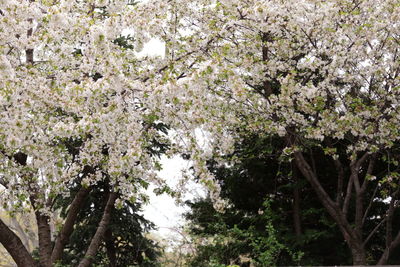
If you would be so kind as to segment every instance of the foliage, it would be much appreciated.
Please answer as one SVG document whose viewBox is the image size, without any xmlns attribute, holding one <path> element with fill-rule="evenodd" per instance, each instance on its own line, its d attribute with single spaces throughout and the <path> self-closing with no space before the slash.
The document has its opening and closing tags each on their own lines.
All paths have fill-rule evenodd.
<svg viewBox="0 0 400 267">
<path fill-rule="evenodd" d="M 278 241 L 274 227 L 272 223 L 271 211 L 269 207 L 269 202 L 265 201 L 263 213 L 259 216 L 258 220 L 266 222 L 264 229 L 258 229 L 253 225 L 246 229 L 241 229 L 236 224 L 231 229 L 225 224 L 212 224 L 220 229 L 213 235 L 206 233 L 196 236 L 192 238 L 208 239 L 209 240 L 197 246 L 197 254 L 192 256 L 189 266 L 216 266 L 215 264 L 225 266 L 224 264 L 238 264 L 241 266 L 246 266 L 253 263 L 256 266 L 276 266 L 281 264 L 282 254 L 287 254 L 296 264 L 300 263 L 303 253 L 291 251 L 288 247 Z"/>
</svg>

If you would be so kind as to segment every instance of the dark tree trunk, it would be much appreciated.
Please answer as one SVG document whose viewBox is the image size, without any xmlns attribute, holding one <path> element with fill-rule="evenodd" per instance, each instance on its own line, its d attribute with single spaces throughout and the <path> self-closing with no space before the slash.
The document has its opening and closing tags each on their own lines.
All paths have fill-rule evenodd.
<svg viewBox="0 0 400 267">
<path fill-rule="evenodd" d="M 51 260 L 52 245 L 51 238 L 51 232 L 49 222 L 49 217 L 46 215 L 40 213 L 40 211 L 35 211 L 38 229 L 39 245 L 39 251 L 40 263 L 41 267 L 52 267 Z"/>
<path fill-rule="evenodd" d="M 363 247 L 359 247 L 351 250 L 352 254 L 353 261 L 353 265 L 366 265 L 366 256 L 365 249 Z"/>
<path fill-rule="evenodd" d="M 296 164 L 299 169 L 303 175 L 310 183 L 312 187 L 316 193 L 321 202 L 328 212 L 338 225 L 352 253 L 353 261 L 353 265 L 365 265 L 366 261 L 366 256 L 363 241 L 360 237 L 360 232 L 355 230 L 349 223 L 343 210 L 339 207 L 338 203 L 333 201 L 328 194 L 324 189 L 320 183 L 316 175 L 310 166 L 305 159 L 301 152 L 295 152 L 294 155 Z"/>
<path fill-rule="evenodd" d="M 388 261 L 390 256 L 394 249 L 398 247 L 400 244 L 400 231 L 399 231 L 396 236 L 394 240 L 389 243 L 386 247 L 379 261 L 378 260 L 378 265 L 382 265 L 387 264 Z"/>
<path fill-rule="evenodd" d="M 106 244 L 107 256 L 109 260 L 109 267 L 115 267 L 117 266 L 116 257 L 116 251 L 114 243 L 114 238 L 112 232 L 110 228 L 108 228 L 105 233 L 105 240 Z"/>
<path fill-rule="evenodd" d="M 294 182 L 295 186 L 293 190 L 293 214 L 294 228 L 297 242 L 300 238 L 302 233 L 301 221 L 301 217 L 300 212 L 301 214 L 300 205 L 300 193 L 299 186 L 298 171 L 296 166 L 294 162 L 292 162 L 292 175 Z"/>
<path fill-rule="evenodd" d="M 34 260 L 23 244 L 18 236 L 0 219 L 0 242 L 5 248 L 19 267 L 33 267 L 38 266 Z"/>
<path fill-rule="evenodd" d="M 117 193 L 113 192 L 111 192 L 104 210 L 103 215 L 100 222 L 95 234 L 93 237 L 84 257 L 79 264 L 78 267 L 88 267 L 92 264 L 94 256 L 95 256 L 107 229 L 110 221 L 111 219 L 111 214 L 115 201 L 117 197 Z"/>
<path fill-rule="evenodd" d="M 81 187 L 71 204 L 68 210 L 67 216 L 64 224 L 57 238 L 52 252 L 51 259 L 52 263 L 54 263 L 60 259 L 62 255 L 64 247 L 68 243 L 70 235 L 72 234 L 75 221 L 84 201 L 91 190 L 88 188 Z"/>
</svg>

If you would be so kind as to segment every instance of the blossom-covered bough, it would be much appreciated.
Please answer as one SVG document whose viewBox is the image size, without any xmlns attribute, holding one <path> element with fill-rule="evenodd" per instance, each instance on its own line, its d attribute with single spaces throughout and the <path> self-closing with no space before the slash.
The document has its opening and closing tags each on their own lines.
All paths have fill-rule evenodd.
<svg viewBox="0 0 400 267">
<path fill-rule="evenodd" d="M 400 241 L 400 233 L 393 220 L 399 198 L 397 165 L 399 136 L 399 16 L 400 6 L 396 0 L 365 1 L 361 0 L 247 1 L 242 0 L 148 1 L 135 6 L 127 5 L 125 1 L 46 1 L 2 0 L 0 4 L 0 177 L 2 186 L 1 196 L 3 207 L 14 212 L 24 212 L 31 207 L 35 210 L 38 227 L 40 265 L 51 266 L 59 259 L 71 233 L 76 215 L 91 187 L 101 180 L 109 181 L 111 189 L 102 220 L 80 266 L 88 266 L 102 238 L 114 204 L 141 197 L 140 185 L 153 183 L 162 188 L 164 183 L 154 175 L 159 165 L 150 148 L 154 139 L 168 139 L 157 130 L 156 124 L 162 122 L 172 128 L 175 142 L 167 153 L 189 153 L 199 180 L 213 189 L 217 208 L 222 203 L 217 196 L 218 189 L 204 165 L 209 157 L 229 154 L 238 132 L 249 132 L 279 136 L 288 144 L 282 153 L 290 157 L 318 195 L 322 204 L 338 225 L 352 253 L 354 264 L 365 264 L 371 239 L 378 233 L 385 233 L 385 244 L 380 250 L 379 264 L 385 264 Z M 67 218 L 59 231 L 51 233 L 52 202 L 68 193 L 70 183 L 79 183 L 83 186 L 71 204 Z M 36 264 L 17 237 L 4 223 L 0 222 L 0 241 L 10 253 L 19 266 L 32 266 Z M 133 36 L 132 47 L 138 50 L 152 37 L 166 42 L 166 57 L 138 57 L 136 52 L 117 41 L 127 29 Z M 324 173 L 316 173 L 311 152 L 322 151 L 328 162 L 337 167 L 336 189 L 323 188 Z M 200 130 L 207 134 L 208 149 L 203 148 L 196 135 Z M 383 203 L 386 211 L 377 216 L 371 213 L 374 205 Z M 365 229 L 367 223 L 375 227 Z"/>
</svg>

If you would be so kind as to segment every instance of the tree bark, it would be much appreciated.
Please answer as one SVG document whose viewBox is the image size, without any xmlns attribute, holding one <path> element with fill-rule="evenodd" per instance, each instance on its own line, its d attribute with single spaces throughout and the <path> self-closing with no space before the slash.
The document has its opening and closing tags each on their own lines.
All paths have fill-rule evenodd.
<svg viewBox="0 0 400 267">
<path fill-rule="evenodd" d="M 112 232 L 110 228 L 107 228 L 106 232 L 105 233 L 105 240 L 106 244 L 107 256 L 109 260 L 109 267 L 115 267 L 117 266 L 116 257 L 116 252 L 114 244 L 114 238 Z"/>
<path fill-rule="evenodd" d="M 0 219 L 0 242 L 6 249 L 18 266 L 19 267 L 33 267 L 38 266 L 34 260 L 23 244 L 18 236 Z"/>
<path fill-rule="evenodd" d="M 31 191 L 31 194 L 29 198 L 35 213 L 37 227 L 38 229 L 39 256 L 40 267 L 51 267 L 51 256 L 52 248 L 51 235 L 51 231 L 49 221 L 50 220 L 49 216 L 45 214 L 40 211 L 40 204 L 38 204 L 36 200 L 40 198 L 38 190 L 30 182 L 29 186 Z"/>
<path fill-rule="evenodd" d="M 34 49 L 33 48 L 29 48 L 25 50 L 26 54 L 26 60 L 27 64 L 33 65 L 34 63 L 34 56 L 33 58 L 34 53 Z M 33 28 L 29 28 L 27 32 L 27 36 L 28 38 L 32 36 L 33 32 Z M 31 25 L 33 23 L 33 19 L 31 18 L 29 18 L 28 21 Z M 30 1 L 33 2 L 35 1 Z"/>
<path fill-rule="evenodd" d="M 113 192 L 110 193 L 110 194 L 101 219 L 98 227 L 95 234 L 92 239 L 88 249 L 87 250 L 84 257 L 79 264 L 78 267 L 87 267 L 91 265 L 94 257 L 95 256 L 106 231 L 109 223 L 111 219 L 111 214 L 115 201 L 117 197 L 117 193 Z"/>
<path fill-rule="evenodd" d="M 299 241 L 302 233 L 301 226 L 300 205 L 300 193 L 299 186 L 298 171 L 296 166 L 294 162 L 292 162 L 292 175 L 294 182 L 295 186 L 293 190 L 293 219 L 295 232 L 296 240 Z"/>
<path fill-rule="evenodd" d="M 396 190 L 391 196 L 392 198 L 390 202 L 389 207 L 387 214 L 386 227 L 386 247 L 379 261 L 378 260 L 378 265 L 382 265 L 386 264 L 389 259 L 390 255 L 395 248 L 400 244 L 400 230 L 397 234 L 394 240 L 393 239 L 393 232 L 392 234 L 393 229 L 392 227 L 394 211 L 395 209 L 394 204 L 395 206 L 395 196 L 398 194 L 399 190 Z"/>
<path fill-rule="evenodd" d="M 400 245 L 400 231 L 399 231 L 396 236 L 394 240 L 390 243 L 390 245 L 386 247 L 379 261 L 378 260 L 378 265 L 382 265 L 387 264 L 387 262 L 389 259 L 390 255 L 393 251 L 394 249 Z"/>
<path fill-rule="evenodd" d="M 49 217 L 48 216 L 43 214 L 42 215 L 40 211 L 35 211 L 38 229 L 39 245 L 39 251 L 40 263 L 41 267 L 52 267 L 51 260 L 52 245 L 51 238 L 51 233 L 49 221 Z"/>
<path fill-rule="evenodd" d="M 74 227 L 75 221 L 84 201 L 89 193 L 91 189 L 82 187 L 80 189 L 74 198 L 68 210 L 67 216 L 63 226 L 60 232 L 57 237 L 52 253 L 51 258 L 51 262 L 54 263 L 60 259 L 62 255 L 64 247 L 68 242 L 71 235 Z"/>
<path fill-rule="evenodd" d="M 359 247 L 354 248 L 350 251 L 352 251 L 353 265 L 366 265 L 366 255 L 365 250 L 363 246 L 361 246 Z"/>
</svg>

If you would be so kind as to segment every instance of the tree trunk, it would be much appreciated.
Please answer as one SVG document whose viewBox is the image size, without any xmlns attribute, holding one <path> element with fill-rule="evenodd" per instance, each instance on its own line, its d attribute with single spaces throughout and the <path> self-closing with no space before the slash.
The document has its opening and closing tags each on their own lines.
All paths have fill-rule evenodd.
<svg viewBox="0 0 400 267">
<path fill-rule="evenodd" d="M 39 251 L 40 263 L 41 267 L 52 267 L 51 260 L 52 245 L 51 240 L 51 232 L 49 222 L 49 217 L 46 215 L 40 213 L 40 211 L 35 211 L 38 229 L 39 245 Z"/>
<path fill-rule="evenodd" d="M 292 175 L 294 182 L 295 186 L 293 190 L 293 216 L 294 228 L 297 242 L 298 241 L 300 240 L 302 230 L 301 229 L 300 205 L 300 193 L 299 186 L 298 171 L 296 166 L 294 162 L 292 162 Z"/>
<path fill-rule="evenodd" d="M 109 223 L 111 219 L 111 214 L 115 201 L 117 197 L 117 193 L 113 192 L 111 192 L 104 210 L 103 215 L 100 222 L 95 234 L 92 239 L 88 249 L 84 257 L 79 264 L 78 267 L 89 267 L 92 263 L 93 259 L 96 254 L 99 247 L 106 231 Z"/>
<path fill-rule="evenodd" d="M 10 230 L 8 226 L 0 219 L 0 242 L 6 249 L 18 266 L 19 267 L 33 267 L 38 266 L 34 260 L 22 243 L 20 239 L 14 232 Z"/>
<path fill-rule="evenodd" d="M 51 262 L 54 263 L 60 259 L 62 255 L 64 247 L 68 242 L 70 235 L 72 234 L 75 221 L 84 201 L 89 193 L 90 189 L 88 188 L 81 187 L 71 204 L 68 210 L 67 216 L 63 226 L 56 240 L 52 253 L 51 258 Z"/>
<path fill-rule="evenodd" d="M 358 248 L 354 248 L 351 250 L 352 254 L 353 261 L 353 265 L 366 265 L 366 256 L 365 249 L 362 247 L 356 247 Z"/>
<path fill-rule="evenodd" d="M 389 260 L 390 253 L 389 248 L 386 248 L 383 253 L 379 261 L 378 260 L 378 265 L 383 265 L 387 264 L 388 258 Z"/>
<path fill-rule="evenodd" d="M 115 267 L 117 266 L 116 259 L 116 252 L 114 242 L 114 238 L 112 232 L 110 228 L 108 228 L 105 233 L 105 240 L 106 244 L 107 256 L 109 260 L 109 267 Z"/>
<path fill-rule="evenodd" d="M 394 240 L 389 243 L 386 247 L 378 263 L 378 265 L 382 265 L 387 264 L 387 260 L 388 261 L 390 256 L 394 249 L 398 247 L 400 244 L 400 231 L 399 231 L 396 236 Z"/>
</svg>

